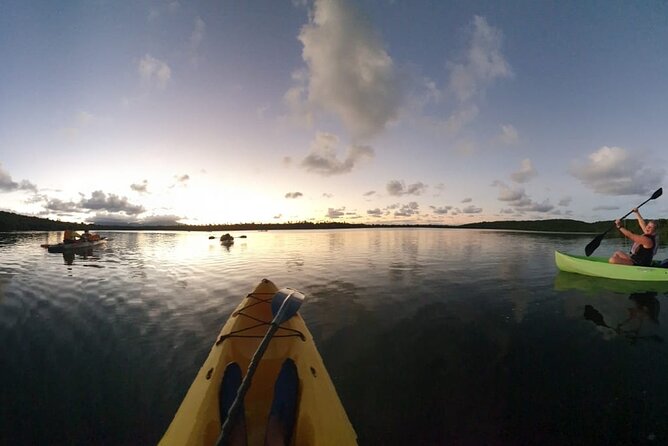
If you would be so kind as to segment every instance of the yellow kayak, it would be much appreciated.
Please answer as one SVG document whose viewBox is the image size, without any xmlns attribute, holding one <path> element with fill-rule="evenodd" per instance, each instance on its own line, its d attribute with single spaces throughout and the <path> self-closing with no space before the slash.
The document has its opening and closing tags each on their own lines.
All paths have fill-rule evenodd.
<svg viewBox="0 0 668 446">
<path fill-rule="evenodd" d="M 298 396 L 294 428 L 291 438 L 292 445 L 357 445 L 356 434 L 349 420 L 310 333 L 301 317 L 298 313 L 280 325 L 258 365 L 243 403 L 247 440 L 249 445 L 263 445 L 267 423 L 274 396 L 274 386 L 284 361 L 289 358 L 296 364 L 298 379 Z M 244 375 L 273 318 L 271 306 L 272 298 L 278 289 L 271 281 L 264 279 L 240 304 L 225 324 L 210 353 L 189 389 L 175 416 L 161 440 L 159 445 L 215 445 L 225 417 L 219 414 L 219 392 L 226 367 L 231 363 L 238 364 Z"/>
</svg>

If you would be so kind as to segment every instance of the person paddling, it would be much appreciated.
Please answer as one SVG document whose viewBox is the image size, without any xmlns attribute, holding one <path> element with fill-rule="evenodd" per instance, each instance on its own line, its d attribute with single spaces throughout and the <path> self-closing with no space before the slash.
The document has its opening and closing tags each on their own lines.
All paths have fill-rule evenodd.
<svg viewBox="0 0 668 446">
<path fill-rule="evenodd" d="M 82 236 L 74 230 L 70 228 L 69 228 L 64 231 L 63 241 L 65 244 L 74 243 Z"/>
<path fill-rule="evenodd" d="M 636 215 L 642 234 L 636 234 L 629 230 L 621 226 L 621 220 L 617 219 L 615 222 L 616 227 L 625 237 L 634 242 L 634 244 L 630 254 L 621 251 L 617 251 L 609 258 L 609 263 L 627 265 L 650 266 L 655 252 L 656 240 L 656 232 L 657 226 L 654 221 L 645 222 L 636 207 L 632 210 Z"/>
</svg>

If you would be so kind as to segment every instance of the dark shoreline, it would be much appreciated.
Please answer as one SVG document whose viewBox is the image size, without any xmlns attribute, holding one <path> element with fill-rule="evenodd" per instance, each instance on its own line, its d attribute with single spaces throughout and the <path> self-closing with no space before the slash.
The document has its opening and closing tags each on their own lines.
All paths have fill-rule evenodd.
<svg viewBox="0 0 668 446">
<path fill-rule="evenodd" d="M 322 229 L 330 230 L 335 229 L 374 228 L 439 228 L 510 230 L 540 232 L 597 234 L 611 229 L 612 221 L 600 221 L 591 223 L 576 220 L 562 219 L 482 222 L 459 225 L 421 224 L 370 224 L 339 222 L 322 222 L 250 223 L 195 225 L 187 225 L 183 224 L 173 225 L 105 224 L 93 224 L 65 222 L 0 211 L 0 232 L 31 231 L 59 231 L 71 228 L 78 230 L 88 229 L 95 231 L 113 230 L 148 231 L 154 230 L 171 231 L 196 231 L 205 232 L 238 231 L 299 230 Z M 666 219 L 660 219 L 659 224 L 659 236 L 668 237 L 668 229 Z M 639 229 L 636 220 L 627 220 L 627 227 L 637 233 Z M 618 231 L 610 231 L 608 235 L 614 237 L 619 236 Z"/>
</svg>

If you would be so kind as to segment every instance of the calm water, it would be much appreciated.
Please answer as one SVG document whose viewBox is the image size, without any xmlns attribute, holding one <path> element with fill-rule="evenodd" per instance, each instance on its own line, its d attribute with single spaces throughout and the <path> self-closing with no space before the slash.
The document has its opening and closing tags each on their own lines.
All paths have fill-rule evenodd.
<svg viewBox="0 0 668 446">
<path fill-rule="evenodd" d="M 555 249 L 581 253 L 593 236 L 539 235 L 513 232 L 425 229 L 249 232 L 228 249 L 201 232 L 109 232 L 112 242 L 85 255 L 49 254 L 38 245 L 57 241 L 61 233 L 0 234 L 0 444 L 155 444 L 161 437 L 227 317 L 245 295 L 263 278 L 302 290 L 309 297 L 302 310 L 362 444 L 667 444 L 668 432 L 668 318 L 660 309 L 666 303 L 667 289 L 646 290 L 638 286 L 557 273 L 552 255 Z M 604 243 L 596 253 L 609 256 L 616 246 Z M 668 256 L 664 248 L 657 257 Z"/>
</svg>

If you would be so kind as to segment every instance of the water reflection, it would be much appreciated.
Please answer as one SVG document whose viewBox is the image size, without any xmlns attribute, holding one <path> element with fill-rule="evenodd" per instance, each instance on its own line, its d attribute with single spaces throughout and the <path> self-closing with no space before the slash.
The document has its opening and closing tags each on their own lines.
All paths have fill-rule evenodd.
<svg viewBox="0 0 668 446">
<path fill-rule="evenodd" d="M 616 321 L 609 324 L 605 319 L 604 315 L 590 304 L 585 305 L 584 314 L 584 318 L 602 329 L 605 338 L 609 339 L 612 335 L 623 337 L 632 344 L 636 343 L 639 340 L 649 340 L 659 342 L 664 342 L 663 338 L 657 334 L 642 334 L 645 321 L 649 321 L 654 327 L 645 327 L 646 332 L 659 325 L 660 302 L 656 297 L 657 293 L 651 292 L 645 293 L 635 293 L 630 295 L 629 299 L 634 305 L 627 308 L 627 315 L 614 314 L 608 318 Z"/>
</svg>

